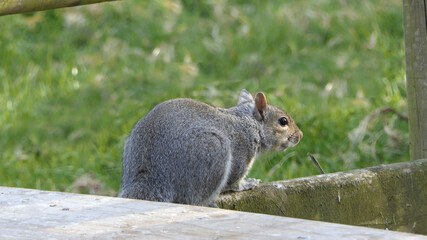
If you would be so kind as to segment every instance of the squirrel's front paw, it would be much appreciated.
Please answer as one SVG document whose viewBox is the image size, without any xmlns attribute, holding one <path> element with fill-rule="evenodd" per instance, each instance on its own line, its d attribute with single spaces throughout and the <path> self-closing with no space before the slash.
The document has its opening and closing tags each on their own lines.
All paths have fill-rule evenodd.
<svg viewBox="0 0 427 240">
<path fill-rule="evenodd" d="M 250 178 L 251 179 L 242 180 L 240 183 L 240 187 L 241 191 L 244 191 L 249 190 L 259 185 L 261 181 L 262 180 L 258 179 Z"/>
<path fill-rule="evenodd" d="M 239 182 L 237 182 L 229 186 L 224 188 L 222 191 L 222 193 L 233 192 L 237 192 L 249 190 L 257 186 L 258 186 L 261 181 L 260 179 L 256 179 L 252 178 L 250 179 L 242 180 Z"/>
</svg>

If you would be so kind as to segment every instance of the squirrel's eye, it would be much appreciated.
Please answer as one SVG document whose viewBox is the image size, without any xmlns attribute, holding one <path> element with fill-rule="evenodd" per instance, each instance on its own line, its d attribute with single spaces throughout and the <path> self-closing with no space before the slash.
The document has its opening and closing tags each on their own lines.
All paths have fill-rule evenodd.
<svg viewBox="0 0 427 240">
<path fill-rule="evenodd" d="M 283 126 L 287 126 L 289 123 L 287 118 L 286 117 L 282 117 L 278 120 L 280 125 Z"/>
</svg>

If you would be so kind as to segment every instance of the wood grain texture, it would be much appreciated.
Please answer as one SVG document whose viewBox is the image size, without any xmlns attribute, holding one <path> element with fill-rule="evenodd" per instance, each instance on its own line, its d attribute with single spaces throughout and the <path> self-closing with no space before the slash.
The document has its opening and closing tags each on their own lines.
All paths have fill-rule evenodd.
<svg viewBox="0 0 427 240">
<path fill-rule="evenodd" d="M 0 187 L 0 239 L 156 239 L 284 239 L 314 239 L 319 240 L 328 239 L 358 239 L 362 240 L 377 239 L 397 240 L 404 239 L 408 240 L 427 239 L 426 236 L 382 230 L 282 217 L 184 205 L 88 195 L 84 195 L 13 188 Z"/>
<path fill-rule="evenodd" d="M 424 159 L 344 172 L 340 172 L 263 184 L 249 191 L 231 193 L 222 195 L 216 202 L 219 207 L 234 210 L 249 212 L 262 213 L 283 216 L 361 226 L 422 234 L 427 234 L 427 187 L 427 159 Z"/>
<path fill-rule="evenodd" d="M 412 160 L 427 158 L 427 0 L 404 0 L 403 3 L 405 38 L 406 74 L 408 98 L 409 125 L 410 139 L 410 154 Z"/>
<path fill-rule="evenodd" d="M 0 16 L 5 15 L 13 14 L 30 12 L 46 10 L 60 8 L 76 6 L 90 4 L 105 2 L 112 1 L 117 1 L 115 0 L 0 0 Z"/>
</svg>

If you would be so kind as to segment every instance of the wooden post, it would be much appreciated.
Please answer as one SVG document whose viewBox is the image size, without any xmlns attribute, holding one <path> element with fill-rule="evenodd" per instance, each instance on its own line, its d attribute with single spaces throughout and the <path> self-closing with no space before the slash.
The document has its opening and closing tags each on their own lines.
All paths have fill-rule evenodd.
<svg viewBox="0 0 427 240">
<path fill-rule="evenodd" d="M 409 114 L 410 153 L 411 160 L 427 158 L 427 0 L 403 0 L 404 27 L 405 31 L 405 44 L 406 66 L 406 73 Z"/>
<path fill-rule="evenodd" d="M 13 14 L 30 12 L 37 11 L 47 10 L 51 9 L 69 7 L 83 5 L 97 3 L 111 1 L 116 1 L 114 0 L 62 0 L 60 1 L 56 0 L 0 0 L 0 16 L 5 15 Z"/>
</svg>

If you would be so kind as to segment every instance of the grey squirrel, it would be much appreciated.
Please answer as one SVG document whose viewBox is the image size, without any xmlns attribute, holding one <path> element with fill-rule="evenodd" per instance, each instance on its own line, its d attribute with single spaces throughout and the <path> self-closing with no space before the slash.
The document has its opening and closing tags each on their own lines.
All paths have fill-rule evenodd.
<svg viewBox="0 0 427 240">
<path fill-rule="evenodd" d="M 221 192 L 230 191 L 242 191 L 250 189 L 258 185 L 260 180 L 245 178 L 257 155 L 273 151 L 282 151 L 297 144 L 303 135 L 290 115 L 272 105 L 268 104 L 265 95 L 260 92 L 253 98 L 248 91 L 242 90 L 237 105 L 227 109 L 216 107 L 190 99 L 174 99 L 159 104 L 137 123 L 125 143 L 123 155 L 123 170 L 120 197 L 206 206 L 216 206 L 213 202 Z"/>
</svg>

